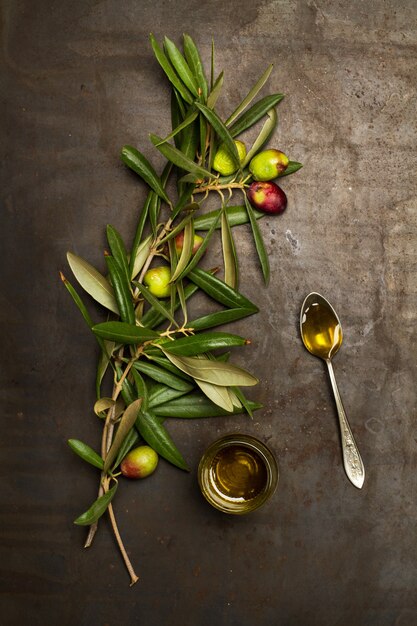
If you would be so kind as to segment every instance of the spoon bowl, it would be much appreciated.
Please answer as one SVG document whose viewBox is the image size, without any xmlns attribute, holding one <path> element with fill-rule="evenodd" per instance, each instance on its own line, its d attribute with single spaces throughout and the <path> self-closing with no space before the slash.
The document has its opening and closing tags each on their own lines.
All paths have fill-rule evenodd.
<svg viewBox="0 0 417 626">
<path fill-rule="evenodd" d="M 323 296 L 313 291 L 305 299 L 302 306 L 300 317 L 300 332 L 305 347 L 312 354 L 325 361 L 328 369 L 338 413 L 345 471 L 351 482 L 358 488 L 362 488 L 365 476 L 364 466 L 356 443 L 349 425 L 337 385 L 331 360 L 342 344 L 343 334 L 340 321 L 335 311 L 329 302 Z"/>
<path fill-rule="evenodd" d="M 303 304 L 300 320 L 301 335 L 305 346 L 312 354 L 325 360 L 334 356 L 341 346 L 343 337 L 342 328 L 338 317 L 335 311 L 328 301 L 318 293 L 312 292 L 306 298 Z"/>
</svg>

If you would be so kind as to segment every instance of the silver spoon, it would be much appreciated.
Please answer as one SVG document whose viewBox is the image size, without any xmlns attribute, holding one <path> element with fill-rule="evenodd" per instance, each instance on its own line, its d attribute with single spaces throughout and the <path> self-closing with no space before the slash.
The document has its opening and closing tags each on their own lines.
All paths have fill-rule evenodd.
<svg viewBox="0 0 417 626">
<path fill-rule="evenodd" d="M 338 316 L 328 301 L 318 293 L 312 292 L 305 299 L 301 308 L 300 323 L 301 336 L 305 346 L 310 353 L 324 360 L 327 365 L 338 413 L 343 454 L 344 467 L 347 475 L 353 485 L 360 489 L 363 485 L 365 477 L 365 469 L 355 440 L 348 422 L 337 385 L 331 360 L 342 344 L 342 328 Z"/>
</svg>

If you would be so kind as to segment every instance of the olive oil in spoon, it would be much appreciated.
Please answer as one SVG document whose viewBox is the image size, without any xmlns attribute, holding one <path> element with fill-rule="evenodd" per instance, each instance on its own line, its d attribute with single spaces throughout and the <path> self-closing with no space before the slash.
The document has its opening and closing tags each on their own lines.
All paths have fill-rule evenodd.
<svg viewBox="0 0 417 626">
<path fill-rule="evenodd" d="M 306 297 L 302 306 L 300 320 L 300 327 L 302 339 L 305 346 L 310 353 L 324 360 L 327 365 L 338 413 L 345 471 L 351 482 L 358 488 L 362 488 L 365 476 L 364 466 L 346 416 L 336 381 L 331 360 L 341 346 L 343 337 L 341 324 L 337 315 L 330 303 L 320 294 L 313 292 Z"/>
</svg>

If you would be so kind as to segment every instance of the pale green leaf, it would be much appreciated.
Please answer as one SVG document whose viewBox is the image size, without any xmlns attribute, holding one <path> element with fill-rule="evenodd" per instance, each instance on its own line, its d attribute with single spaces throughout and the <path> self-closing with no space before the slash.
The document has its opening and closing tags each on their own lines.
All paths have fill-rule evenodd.
<svg viewBox="0 0 417 626">
<path fill-rule="evenodd" d="M 89 263 L 80 257 L 68 251 L 67 256 L 68 262 L 75 277 L 84 290 L 98 302 L 108 309 L 119 315 L 119 312 L 112 287 L 105 277 L 99 272 Z"/>
<path fill-rule="evenodd" d="M 179 356 L 171 354 L 165 346 L 159 346 L 169 360 L 179 369 L 189 375 L 196 380 L 207 382 L 222 386 L 252 386 L 258 383 L 258 379 L 242 369 L 229 363 L 225 363 L 211 360 L 206 358 L 201 359 L 193 357 Z"/>
<path fill-rule="evenodd" d="M 272 108 L 267 112 L 268 118 L 265 122 L 258 136 L 253 144 L 251 148 L 248 152 L 242 164 L 242 167 L 245 167 L 262 147 L 268 140 L 272 134 L 276 126 L 278 118 L 275 108 Z"/>
<path fill-rule="evenodd" d="M 153 237 L 150 235 L 141 242 L 136 251 L 136 252 L 131 275 L 131 279 L 135 278 L 139 273 L 143 267 L 149 255 L 152 244 Z"/>
<path fill-rule="evenodd" d="M 115 458 L 124 440 L 135 423 L 143 400 L 140 398 L 128 406 L 123 414 L 113 441 L 108 453 L 105 459 L 103 471 L 106 472 L 110 469 L 111 465 Z"/>
<path fill-rule="evenodd" d="M 233 412 L 233 403 L 229 395 L 229 392 L 227 387 L 217 385 L 200 380 L 196 379 L 196 383 L 200 388 L 203 393 L 215 404 L 220 407 L 229 412 Z"/>
<path fill-rule="evenodd" d="M 194 231 L 193 220 L 191 219 L 186 225 L 184 229 L 184 236 L 183 245 L 177 266 L 171 278 L 171 282 L 175 282 L 182 273 L 186 267 L 191 257 L 194 243 Z"/>
</svg>

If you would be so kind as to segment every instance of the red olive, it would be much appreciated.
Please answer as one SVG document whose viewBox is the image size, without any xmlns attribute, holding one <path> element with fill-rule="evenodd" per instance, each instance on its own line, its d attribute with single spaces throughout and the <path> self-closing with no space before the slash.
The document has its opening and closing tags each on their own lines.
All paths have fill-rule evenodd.
<svg viewBox="0 0 417 626">
<path fill-rule="evenodd" d="M 250 186 L 248 192 L 248 197 L 250 202 L 253 207 L 265 213 L 272 214 L 279 214 L 283 212 L 287 205 L 287 197 L 283 190 L 273 182 L 253 182 Z"/>
</svg>

